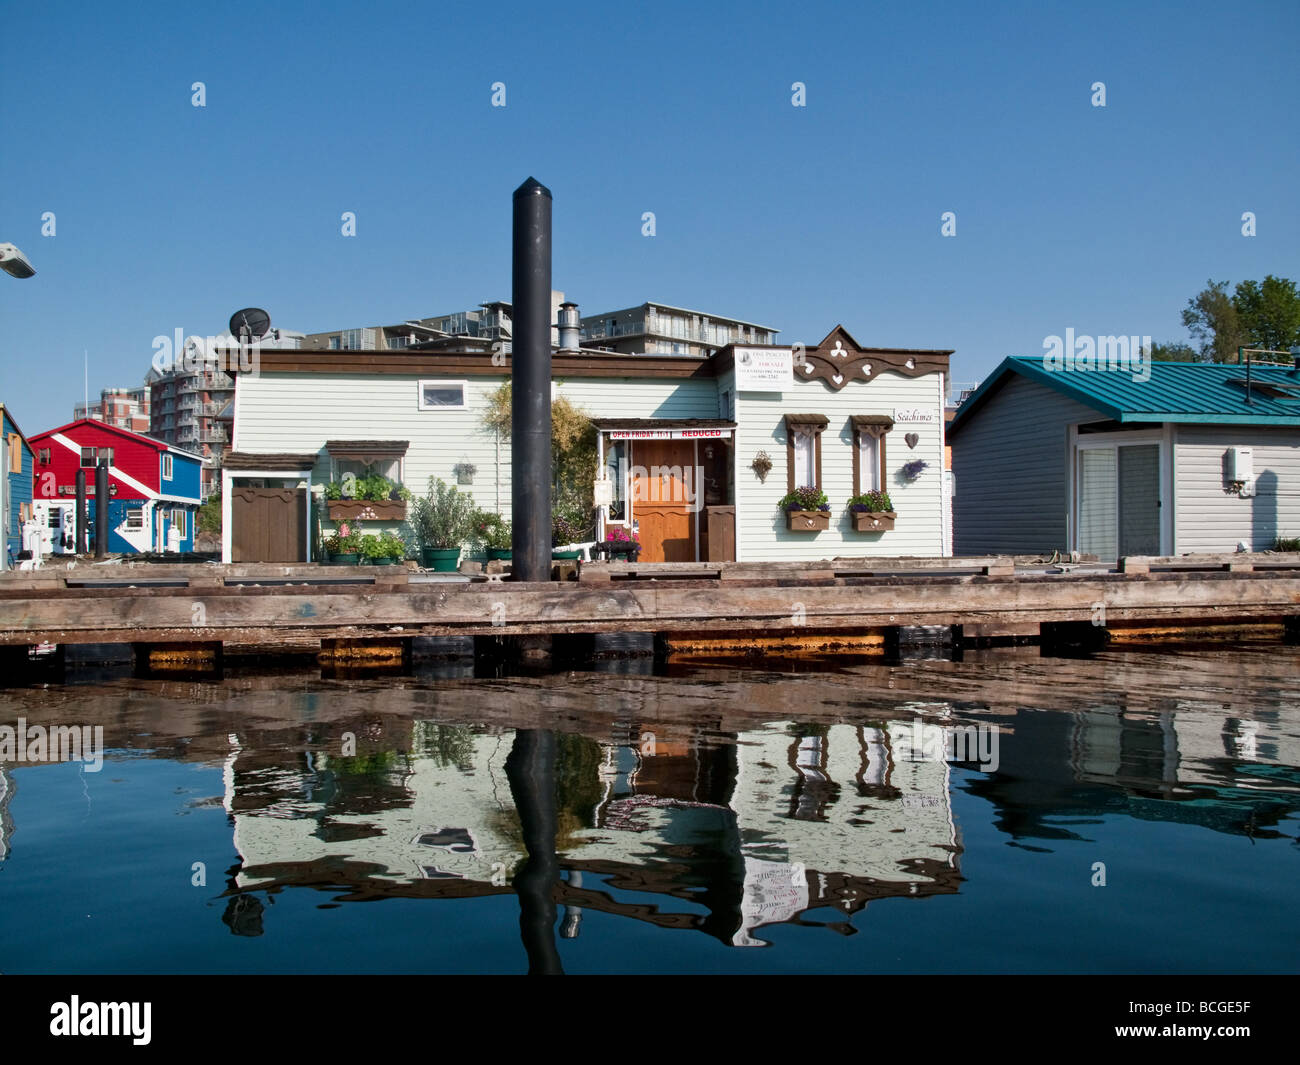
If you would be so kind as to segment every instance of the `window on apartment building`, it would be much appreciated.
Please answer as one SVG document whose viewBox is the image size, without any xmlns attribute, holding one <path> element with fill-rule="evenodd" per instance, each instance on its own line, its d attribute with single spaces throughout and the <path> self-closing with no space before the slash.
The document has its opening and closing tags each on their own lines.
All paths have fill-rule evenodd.
<svg viewBox="0 0 1300 1065">
<path fill-rule="evenodd" d="M 126 511 L 126 528 L 128 531 L 135 530 L 140 530 L 144 528 L 143 508 L 128 508 Z"/>
<path fill-rule="evenodd" d="M 360 329 L 349 330 L 343 331 L 341 346 L 343 350 L 361 350 L 362 346 L 364 330 Z"/>
<path fill-rule="evenodd" d="M 98 465 L 100 460 L 107 459 L 111 466 L 114 458 L 114 448 L 81 447 L 81 453 L 80 466 L 84 468 L 92 468 Z"/>
<path fill-rule="evenodd" d="M 341 350 L 341 338 L 338 336 L 332 336 L 328 338 L 328 346 L 330 350 Z"/>
<path fill-rule="evenodd" d="M 823 414 L 787 414 L 784 419 L 787 443 L 787 479 L 789 491 L 806 486 L 821 487 L 821 436 L 829 421 Z"/>
<path fill-rule="evenodd" d="M 166 452 L 162 457 L 162 478 L 165 480 L 173 480 L 173 456 Z"/>
<path fill-rule="evenodd" d="M 458 381 L 420 380 L 418 398 L 420 410 L 436 410 L 465 409 L 467 405 L 467 381 Z"/>
<path fill-rule="evenodd" d="M 854 439 L 853 467 L 854 495 L 876 490 L 884 490 L 886 485 L 886 435 L 894 426 L 893 418 L 883 415 L 855 415 L 850 418 Z"/>
<path fill-rule="evenodd" d="M 51 450 L 48 448 L 43 448 L 38 450 L 38 461 L 42 464 L 49 464 L 51 460 Z"/>
</svg>

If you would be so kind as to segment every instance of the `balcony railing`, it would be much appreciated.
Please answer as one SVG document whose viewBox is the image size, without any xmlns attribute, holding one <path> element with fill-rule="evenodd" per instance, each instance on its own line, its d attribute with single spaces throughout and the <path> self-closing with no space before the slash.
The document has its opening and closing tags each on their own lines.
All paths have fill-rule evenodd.
<svg viewBox="0 0 1300 1065">
<path fill-rule="evenodd" d="M 951 382 L 947 383 L 947 405 L 957 407 L 968 398 L 979 387 L 979 382 Z"/>
<path fill-rule="evenodd" d="M 611 325 L 583 327 L 582 334 L 587 339 L 596 340 L 627 336 L 645 335 L 646 330 L 643 322 L 630 322 Z"/>
</svg>

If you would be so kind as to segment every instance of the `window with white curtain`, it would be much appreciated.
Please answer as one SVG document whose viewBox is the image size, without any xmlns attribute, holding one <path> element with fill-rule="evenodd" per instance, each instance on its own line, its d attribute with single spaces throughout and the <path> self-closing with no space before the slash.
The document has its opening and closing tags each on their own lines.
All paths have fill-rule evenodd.
<svg viewBox="0 0 1300 1065">
<path fill-rule="evenodd" d="M 880 489 L 880 438 L 870 433 L 859 432 L 859 461 L 860 481 L 858 491 L 862 493 Z"/>
<path fill-rule="evenodd" d="M 816 486 L 815 441 L 815 435 L 811 429 L 799 429 L 794 432 L 795 487 Z"/>
</svg>

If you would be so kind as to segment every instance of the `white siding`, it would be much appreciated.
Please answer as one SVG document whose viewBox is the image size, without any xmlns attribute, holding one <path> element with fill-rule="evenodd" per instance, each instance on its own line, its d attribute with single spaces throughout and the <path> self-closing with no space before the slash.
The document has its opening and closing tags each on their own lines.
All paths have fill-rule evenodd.
<svg viewBox="0 0 1300 1065">
<path fill-rule="evenodd" d="M 1044 386 L 1012 373 L 1003 385 L 957 433 L 950 435 L 955 483 L 954 516 L 954 554 L 963 555 L 1042 552 L 1067 548 L 1067 465 L 1068 427 L 1072 424 L 1105 420 L 1103 415 Z"/>
<path fill-rule="evenodd" d="M 943 524 L 942 375 L 936 373 L 913 378 L 886 371 L 867 383 L 852 383 L 836 393 L 821 381 L 797 382 L 785 394 L 739 393 L 737 408 L 736 486 L 738 558 L 742 561 L 827 559 L 837 557 L 936 555 L 943 554 Z M 934 412 L 934 420 L 927 424 L 898 423 L 886 436 L 886 486 L 898 515 L 895 530 L 879 533 L 855 533 L 846 503 L 853 492 L 852 464 L 853 436 L 849 415 L 883 414 L 892 416 L 896 408 L 923 408 Z M 784 414 L 818 413 L 830 419 L 822 435 L 822 486 L 832 507 L 830 529 L 815 534 L 790 532 L 777 502 L 787 493 L 787 459 Z M 902 465 L 918 458 L 930 463 L 914 483 L 903 484 L 898 472 Z M 774 465 L 762 484 L 750 467 L 757 451 L 766 450 Z M 904 435 L 914 432 L 920 437 L 915 449 L 908 449 Z M 718 389 L 731 388 L 730 378 L 722 377 Z"/>
<path fill-rule="evenodd" d="M 1254 550 L 1271 549 L 1276 536 L 1300 537 L 1300 429 L 1281 428 L 1176 426 L 1175 431 L 1176 467 L 1176 553 L 1231 552 L 1243 540 Z M 1230 447 L 1253 446 L 1256 495 L 1244 498 L 1225 492 L 1225 453 Z"/>
<path fill-rule="evenodd" d="M 239 378 L 234 447 L 241 452 L 264 453 L 287 452 L 318 453 L 312 481 L 318 484 L 330 480 L 330 461 L 323 449 L 326 440 L 409 440 L 404 469 L 404 483 L 417 495 L 424 495 L 430 475 L 455 484 L 454 465 L 467 460 L 478 468 L 473 485 L 465 487 L 480 508 L 496 509 L 508 519 L 511 513 L 511 450 L 509 441 L 502 441 L 498 460 L 495 436 L 480 425 L 487 398 L 506 380 L 506 376 L 457 378 L 446 374 L 446 380 L 466 380 L 467 409 L 418 410 L 418 376 L 295 374 L 266 374 Z M 594 417 L 712 418 L 717 416 L 716 388 L 712 379 L 559 379 L 556 390 Z"/>
</svg>

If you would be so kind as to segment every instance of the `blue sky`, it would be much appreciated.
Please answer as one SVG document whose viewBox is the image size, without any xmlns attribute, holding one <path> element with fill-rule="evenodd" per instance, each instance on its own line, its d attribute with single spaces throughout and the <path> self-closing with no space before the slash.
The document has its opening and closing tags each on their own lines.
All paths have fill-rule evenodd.
<svg viewBox="0 0 1300 1065">
<path fill-rule="evenodd" d="M 82 392 L 83 349 L 90 352 L 90 389 L 138 384 L 149 366 L 155 335 L 220 333 L 234 309 L 261 305 L 277 325 L 307 332 L 389 323 L 510 297 L 510 192 L 532 174 L 555 193 L 554 283 L 589 314 L 655 300 L 778 326 L 783 341 L 814 343 L 840 321 L 865 345 L 954 348 L 953 378 L 975 382 L 1007 354 L 1039 354 L 1048 334 L 1134 334 L 1182 340 L 1179 310 L 1208 280 L 1300 276 L 1299 3 L 762 4 L 725 5 L 347 4 L 96 5 L 4 2 L 0 3 L 0 240 L 18 244 L 39 270 L 26 282 L 0 275 L 0 394 L 29 433 L 67 421 Z M 341 236 L 341 212 L 356 211 L 357 236 Z M 942 212 L 956 212 L 957 236 L 940 236 Z M 1256 212 L 1257 237 L 1241 236 L 1242 212 Z M 191 106 L 192 82 L 206 83 L 206 107 Z M 506 107 L 490 106 L 494 81 L 506 83 Z M 807 107 L 791 106 L 793 82 L 805 82 Z M 1107 107 L 1091 106 L 1093 82 L 1105 82 Z M 656 213 L 656 236 L 641 236 L 642 212 Z M 41 235 L 45 211 L 55 212 L 56 235 Z"/>
</svg>

